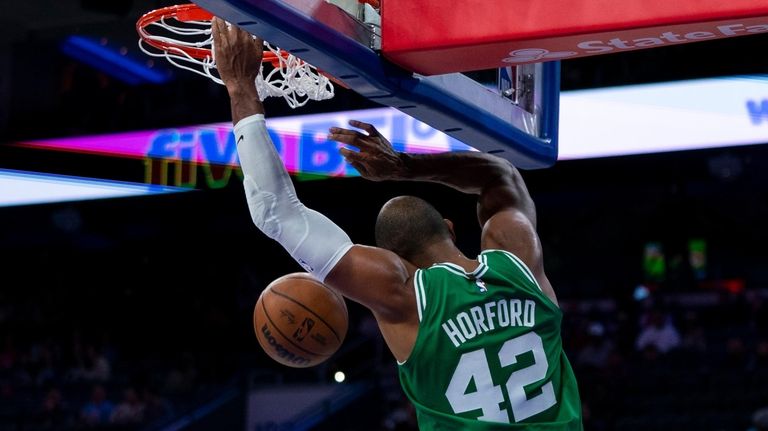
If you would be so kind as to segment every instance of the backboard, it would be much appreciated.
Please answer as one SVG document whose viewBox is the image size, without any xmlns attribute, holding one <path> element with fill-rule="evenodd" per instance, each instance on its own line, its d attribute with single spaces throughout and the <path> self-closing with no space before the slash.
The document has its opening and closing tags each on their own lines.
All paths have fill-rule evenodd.
<svg viewBox="0 0 768 431">
<path fill-rule="evenodd" d="M 768 33 L 768 3 L 763 0 L 683 0 L 667 1 L 563 0 L 499 2 L 461 1 L 447 3 L 443 0 L 384 0 L 382 7 L 382 53 L 389 60 L 410 70 L 429 75 L 501 67 L 508 64 L 520 64 L 622 52 Z"/>
<path fill-rule="evenodd" d="M 548 167 L 556 161 L 559 90 L 559 63 L 555 61 L 528 65 L 510 65 L 499 70 L 499 88 L 490 88 L 460 73 L 425 76 L 397 66 L 380 55 L 381 32 L 370 6 L 362 6 L 358 13 L 350 8 L 350 0 L 335 0 L 338 5 L 319 0 L 195 0 L 197 4 L 216 15 L 290 52 L 341 81 L 354 91 L 378 103 L 395 108 L 479 150 L 496 154 L 510 160 L 518 167 L 526 169 Z"/>
</svg>

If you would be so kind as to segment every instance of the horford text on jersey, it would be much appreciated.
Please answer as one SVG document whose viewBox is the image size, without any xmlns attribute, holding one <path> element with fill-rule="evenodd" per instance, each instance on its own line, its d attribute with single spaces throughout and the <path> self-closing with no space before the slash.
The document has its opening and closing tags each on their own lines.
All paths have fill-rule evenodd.
<svg viewBox="0 0 768 431">
<path fill-rule="evenodd" d="M 475 306 L 459 313 L 442 324 L 442 328 L 454 345 L 456 347 L 484 333 L 511 326 L 516 327 L 533 327 L 535 323 L 535 308 L 536 304 L 533 300 L 507 299 L 488 302 L 480 306 Z"/>
</svg>

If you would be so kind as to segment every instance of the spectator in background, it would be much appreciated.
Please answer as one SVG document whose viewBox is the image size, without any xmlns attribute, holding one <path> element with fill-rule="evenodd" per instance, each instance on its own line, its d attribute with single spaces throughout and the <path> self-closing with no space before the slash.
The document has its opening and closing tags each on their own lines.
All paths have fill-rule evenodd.
<svg viewBox="0 0 768 431">
<path fill-rule="evenodd" d="M 144 418 L 147 423 L 150 423 L 156 420 L 165 418 L 172 414 L 173 410 L 170 403 L 168 401 L 152 391 L 145 388 L 142 394 L 142 398 L 145 404 L 144 414 Z"/>
<path fill-rule="evenodd" d="M 383 428 L 388 431 L 418 431 L 418 427 L 416 419 L 416 413 L 411 403 L 404 400 L 399 400 L 396 404 L 390 407 L 390 412 L 384 420 Z"/>
<path fill-rule="evenodd" d="M 105 382 L 109 380 L 111 376 L 111 365 L 105 356 L 92 345 L 87 347 L 84 367 L 79 371 L 79 377 L 86 381 Z"/>
<path fill-rule="evenodd" d="M 685 314 L 683 324 L 683 332 L 681 340 L 681 348 L 688 352 L 698 354 L 705 353 L 707 348 L 705 333 L 704 329 L 699 321 L 698 316 L 694 311 L 690 311 Z"/>
<path fill-rule="evenodd" d="M 636 349 L 639 351 L 645 351 L 650 347 L 662 354 L 666 353 L 680 346 L 681 340 L 678 330 L 675 328 L 670 319 L 658 311 L 652 311 L 644 324 L 636 341 Z"/>
<path fill-rule="evenodd" d="M 768 375 L 768 340 L 761 340 L 758 341 L 755 349 L 755 353 L 749 366 L 750 370 L 755 371 L 764 375 Z"/>
<path fill-rule="evenodd" d="M 600 369 L 605 368 L 608 364 L 614 349 L 613 343 L 606 337 L 604 324 L 598 322 L 591 322 L 587 329 L 587 340 L 585 345 L 579 352 L 576 359 L 577 365 Z"/>
<path fill-rule="evenodd" d="M 768 336 L 768 308 L 765 299 L 761 294 L 755 291 L 756 292 L 749 292 L 745 295 L 747 303 L 749 304 L 750 318 L 749 324 L 755 329 L 758 335 L 764 337 Z"/>
<path fill-rule="evenodd" d="M 726 348 L 724 362 L 724 369 L 729 370 L 746 370 L 748 363 L 748 355 L 744 340 L 736 335 L 728 339 L 726 343 Z"/>
<path fill-rule="evenodd" d="M 6 335 L 4 339 L 3 346 L 2 350 L 0 350 L 0 370 L 7 370 L 12 368 L 15 364 L 17 356 L 17 353 L 14 345 L 14 341 L 11 335 Z"/>
<path fill-rule="evenodd" d="M 56 388 L 51 388 L 46 394 L 42 402 L 41 409 L 41 429 L 61 429 L 67 427 L 68 417 L 68 409 L 60 390 Z"/>
<path fill-rule="evenodd" d="M 92 390 L 91 399 L 85 404 L 81 410 L 80 415 L 81 422 L 88 427 L 98 427 L 108 424 L 111 418 L 114 408 L 113 403 L 106 399 L 106 393 L 104 389 L 101 385 L 95 385 Z"/>
<path fill-rule="evenodd" d="M 768 407 L 765 407 L 758 410 L 753 414 L 752 419 L 753 427 L 748 431 L 768 431 Z"/>
<path fill-rule="evenodd" d="M 4 380 L 0 380 L 0 403 L 8 402 L 14 398 L 14 389 L 10 381 Z"/>
<path fill-rule="evenodd" d="M 43 386 L 56 379 L 56 370 L 54 364 L 53 354 L 50 345 L 40 346 L 38 362 L 38 369 L 36 377 L 36 382 L 38 386 Z"/>
<path fill-rule="evenodd" d="M 145 404 L 139 398 L 135 389 L 129 388 L 124 391 L 123 399 L 117 406 L 112 413 L 111 418 L 111 423 L 118 425 L 135 425 L 141 423 L 144 419 Z"/>
<path fill-rule="evenodd" d="M 181 368 L 173 368 L 168 374 L 165 380 L 163 392 L 167 394 L 178 394 L 190 391 L 194 388 L 198 373 L 194 358 L 189 354 L 183 354 Z"/>
</svg>

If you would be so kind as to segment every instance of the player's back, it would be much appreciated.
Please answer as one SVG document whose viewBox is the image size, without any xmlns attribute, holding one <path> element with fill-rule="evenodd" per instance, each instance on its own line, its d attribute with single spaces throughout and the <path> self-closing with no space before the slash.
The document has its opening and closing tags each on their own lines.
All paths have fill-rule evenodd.
<svg viewBox="0 0 768 431">
<path fill-rule="evenodd" d="M 400 366 L 400 379 L 404 390 L 416 408 L 420 430 L 483 430 L 524 428 L 528 430 L 582 430 L 580 405 L 575 377 L 562 348 L 560 332 L 562 312 L 540 289 L 529 269 L 515 256 L 505 251 L 487 249 L 477 258 L 482 264 L 470 275 L 457 265 L 445 263 L 416 271 L 414 280 L 420 323 L 418 336 L 409 359 Z"/>
</svg>

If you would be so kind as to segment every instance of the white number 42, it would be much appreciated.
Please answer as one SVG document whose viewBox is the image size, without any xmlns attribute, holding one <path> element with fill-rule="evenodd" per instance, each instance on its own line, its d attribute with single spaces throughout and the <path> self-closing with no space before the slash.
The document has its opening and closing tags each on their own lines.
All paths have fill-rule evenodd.
<svg viewBox="0 0 768 431">
<path fill-rule="evenodd" d="M 548 365 L 541 338 L 534 331 L 509 340 L 504 343 L 498 354 L 501 366 L 505 367 L 515 364 L 518 356 L 529 351 L 533 352 L 534 364 L 512 373 L 506 383 L 506 389 L 509 399 L 505 400 L 501 387 L 493 383 L 490 369 L 484 348 L 462 354 L 445 394 L 455 414 L 481 409 L 483 413 L 478 419 L 483 421 L 509 423 L 509 416 L 504 408 L 500 408 L 501 403 L 508 405 L 511 409 L 515 422 L 520 422 L 553 406 L 556 402 L 553 386 L 551 381 L 542 386 L 541 393 L 528 399 L 524 389 L 525 386 L 545 379 Z M 466 394 L 466 389 L 474 378 L 476 391 Z"/>
</svg>

